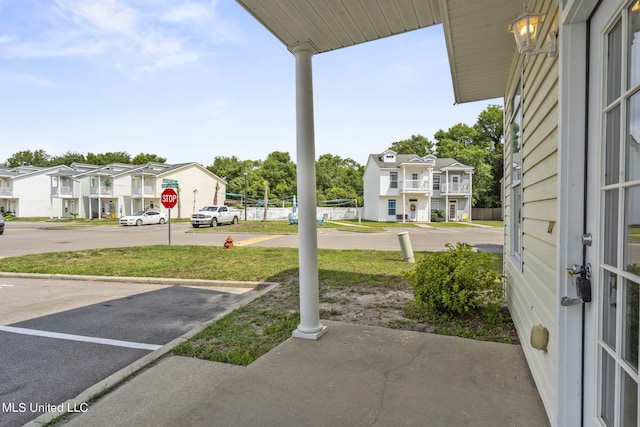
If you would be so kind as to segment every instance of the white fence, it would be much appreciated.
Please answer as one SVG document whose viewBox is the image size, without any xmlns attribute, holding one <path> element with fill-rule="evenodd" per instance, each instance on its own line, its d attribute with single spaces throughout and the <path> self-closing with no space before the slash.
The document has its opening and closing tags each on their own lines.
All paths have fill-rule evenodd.
<svg viewBox="0 0 640 427">
<path fill-rule="evenodd" d="M 334 220 L 357 219 L 362 217 L 362 208 L 334 207 L 316 207 L 316 219 Z M 292 208 L 283 208 L 269 207 L 267 210 L 267 220 L 286 220 L 292 212 Z M 247 207 L 246 216 L 247 220 L 263 220 L 264 216 L 264 207 Z M 239 209 L 241 215 L 241 219 L 244 220 L 245 214 L 244 209 Z"/>
</svg>

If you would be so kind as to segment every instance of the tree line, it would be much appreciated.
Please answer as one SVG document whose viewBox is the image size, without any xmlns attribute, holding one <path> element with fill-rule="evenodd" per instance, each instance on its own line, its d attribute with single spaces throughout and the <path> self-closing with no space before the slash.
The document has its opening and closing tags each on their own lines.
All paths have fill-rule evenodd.
<svg viewBox="0 0 640 427">
<path fill-rule="evenodd" d="M 461 123 L 435 133 L 433 141 L 419 134 L 404 140 L 395 141 L 388 148 L 400 154 L 415 154 L 422 157 L 428 154 L 434 154 L 441 158 L 449 157 L 474 168 L 473 181 L 473 205 L 477 207 L 496 207 L 501 205 L 501 180 L 503 176 L 503 111 L 501 106 L 491 105 L 480 113 L 475 124 L 471 126 Z M 217 156 L 206 169 L 227 181 L 227 198 L 240 202 L 246 197 L 249 201 L 266 199 L 278 205 L 290 204 L 297 193 L 296 166 L 288 152 L 274 151 L 263 160 L 241 160 L 235 156 Z M 329 204 L 348 206 L 363 206 L 363 182 L 364 166 L 351 159 L 324 153 L 316 160 L 316 197 L 319 204 Z M 89 153 L 85 155 L 71 151 L 59 156 L 50 156 L 43 150 L 26 150 L 14 154 L 1 166 L 10 168 L 25 165 L 48 167 L 76 162 L 103 165 L 113 163 L 136 164 L 155 162 L 165 163 L 166 159 L 155 154 L 139 154 L 133 157 L 125 152 Z"/>
<path fill-rule="evenodd" d="M 84 154 L 70 151 L 63 154 L 54 156 L 50 155 L 43 149 L 19 151 L 10 156 L 5 162 L 0 165 L 5 168 L 13 168 L 25 165 L 40 167 L 49 167 L 63 165 L 69 166 L 73 163 L 80 163 L 96 165 L 106 165 L 114 163 L 141 165 L 151 162 L 166 163 L 166 158 L 160 157 L 155 154 L 149 154 L 141 153 L 133 157 L 129 154 L 125 152 L 89 153 L 85 156 Z"/>
</svg>

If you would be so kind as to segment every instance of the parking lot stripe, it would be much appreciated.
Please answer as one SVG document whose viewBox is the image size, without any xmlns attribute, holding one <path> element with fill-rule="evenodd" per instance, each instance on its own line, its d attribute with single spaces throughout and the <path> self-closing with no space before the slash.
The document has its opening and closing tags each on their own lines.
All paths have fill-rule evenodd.
<svg viewBox="0 0 640 427">
<path fill-rule="evenodd" d="M 43 337 L 50 338 L 84 342 L 115 346 L 129 348 L 140 349 L 153 351 L 163 347 L 160 345 L 141 343 L 94 337 L 60 333 L 24 328 L 5 326 L 0 326 L 0 332 L 4 332 Z"/>
</svg>

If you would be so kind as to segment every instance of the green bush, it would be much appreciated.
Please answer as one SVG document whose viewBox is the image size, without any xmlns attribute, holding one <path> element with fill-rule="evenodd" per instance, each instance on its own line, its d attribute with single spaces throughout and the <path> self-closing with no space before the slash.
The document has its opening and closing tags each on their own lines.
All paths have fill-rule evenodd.
<svg viewBox="0 0 640 427">
<path fill-rule="evenodd" d="M 493 267 L 491 254 L 474 250 L 468 243 L 457 243 L 455 247 L 450 244 L 446 245 L 448 249 L 428 255 L 417 262 L 413 271 L 407 274 L 415 292 L 414 304 L 419 308 L 425 309 L 430 316 L 442 319 L 458 315 L 478 313 L 482 309 L 495 309 L 500 303 L 502 294 L 501 283 L 501 276 Z"/>
<path fill-rule="evenodd" d="M 436 222 L 440 220 L 444 220 L 444 214 L 445 214 L 444 210 L 433 210 L 431 213 L 431 222 Z"/>
</svg>

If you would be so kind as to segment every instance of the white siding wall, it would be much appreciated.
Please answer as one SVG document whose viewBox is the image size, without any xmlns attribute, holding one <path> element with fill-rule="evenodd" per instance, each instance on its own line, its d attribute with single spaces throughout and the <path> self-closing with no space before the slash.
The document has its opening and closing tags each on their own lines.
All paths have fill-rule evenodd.
<svg viewBox="0 0 640 427">
<path fill-rule="evenodd" d="M 556 393 L 555 388 L 557 367 L 555 346 L 557 329 L 555 310 L 558 298 L 556 288 L 557 221 L 558 125 L 558 75 L 557 60 L 543 55 L 531 56 L 528 63 L 522 61 L 524 55 L 516 55 L 505 106 L 505 123 L 506 141 L 511 141 L 509 122 L 511 111 L 510 97 L 522 75 L 523 87 L 522 201 L 522 252 L 521 261 L 514 257 L 511 237 L 512 229 L 511 165 L 513 160 L 510 142 L 505 143 L 505 259 L 506 293 L 512 317 L 516 325 L 523 349 L 549 418 L 554 419 Z M 530 331 L 534 325 L 542 325 L 549 330 L 550 337 L 547 352 L 536 350 L 530 346 Z M 552 22 L 556 23 L 557 1 L 545 1 L 530 5 L 532 9 L 541 10 L 548 15 L 543 30 L 547 30 Z"/>
<path fill-rule="evenodd" d="M 214 175 L 206 169 L 196 164 L 192 164 L 185 168 L 173 171 L 158 178 L 156 182 L 156 194 L 160 195 L 164 189 L 161 187 L 163 178 L 177 180 L 180 186 L 179 197 L 179 204 L 176 208 L 172 209 L 172 216 L 180 218 L 189 217 L 193 212 L 198 210 L 203 206 L 213 204 L 216 190 L 216 182 L 219 182 Z M 224 204 L 225 199 L 226 187 L 224 182 L 220 179 L 217 200 L 217 204 Z M 160 210 L 166 213 L 168 210 L 160 206 Z M 194 201 L 194 189 L 197 190 Z"/>
<path fill-rule="evenodd" d="M 363 180 L 363 193 L 364 199 L 363 214 L 363 218 L 368 220 L 377 221 L 379 220 L 381 215 L 379 198 L 380 192 L 380 188 L 379 169 L 375 163 L 370 159 L 369 159 L 364 171 Z"/>
<path fill-rule="evenodd" d="M 51 191 L 51 178 L 46 175 L 46 170 L 41 172 L 25 176 L 15 179 L 14 184 L 14 196 L 18 198 L 17 209 L 17 215 L 24 217 L 44 217 L 49 218 L 53 215 L 51 199 L 50 195 Z M 55 215 L 57 218 L 58 212 L 56 209 Z"/>
</svg>

